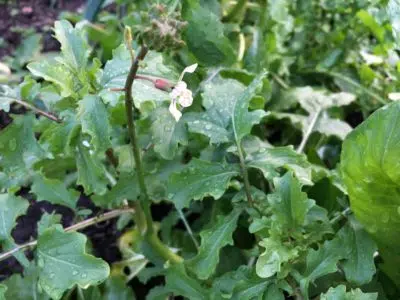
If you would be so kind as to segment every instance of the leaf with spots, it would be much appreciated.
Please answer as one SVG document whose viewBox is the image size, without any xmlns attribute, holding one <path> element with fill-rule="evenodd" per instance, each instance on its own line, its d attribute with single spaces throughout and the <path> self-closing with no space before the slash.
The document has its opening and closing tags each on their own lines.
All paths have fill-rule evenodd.
<svg viewBox="0 0 400 300">
<path fill-rule="evenodd" d="M 0 244 L 4 251 L 9 250 L 14 247 L 15 247 L 15 243 L 11 233 L 16 224 L 16 221 L 18 217 L 26 213 L 29 205 L 28 201 L 22 198 L 9 193 L 7 194 L 0 194 Z M 23 253 L 16 253 L 15 256 L 22 265 L 27 266 L 29 263 Z"/>
<path fill-rule="evenodd" d="M 245 89 L 244 85 L 237 81 L 232 79 L 222 79 L 221 77 L 217 77 L 210 82 L 205 84 L 203 94 L 202 92 L 203 104 L 206 111 L 202 113 L 194 113 L 186 115 L 188 127 L 189 131 L 204 135 L 210 138 L 210 143 L 215 144 L 228 142 L 233 139 L 233 135 L 229 126 L 231 122 L 232 115 L 231 112 L 233 109 L 235 103 L 235 99 L 240 96 Z"/>
<path fill-rule="evenodd" d="M 217 199 L 221 197 L 227 188 L 232 177 L 240 175 L 240 170 L 238 165 L 212 162 L 201 160 L 194 158 L 184 169 L 170 176 L 168 187 L 168 198 L 179 208 L 187 207 L 192 199 L 195 200 L 200 200 L 207 196 L 211 196 Z"/>
<path fill-rule="evenodd" d="M 99 284 L 109 276 L 110 270 L 108 264 L 102 260 L 86 253 L 85 246 L 87 239 L 85 235 L 75 232 L 64 232 L 61 226 L 57 226 L 46 229 L 39 237 L 37 247 L 37 259 L 40 270 L 38 283 L 43 290 L 54 299 L 60 299 L 65 291 L 70 289 L 77 284 L 82 288 L 86 288 L 91 285 Z"/>
<path fill-rule="evenodd" d="M 16 220 L 20 215 L 24 215 L 29 205 L 28 201 L 20 197 L 10 194 L 0 194 L 0 242 L 5 243 L 3 242 L 8 242 L 12 241 L 11 232 L 16 224 Z"/>
<path fill-rule="evenodd" d="M 68 189 L 65 184 L 61 181 L 56 179 L 50 179 L 43 176 L 43 174 L 39 174 L 34 177 L 34 181 L 31 189 L 33 193 L 37 195 L 37 201 L 47 201 L 54 204 L 58 204 L 63 205 L 75 210 L 80 193 L 77 191 L 72 189 Z"/>
<path fill-rule="evenodd" d="M 91 139 L 87 146 L 90 148 L 93 144 L 94 152 L 103 152 L 111 147 L 110 136 L 110 127 L 109 123 L 107 110 L 105 106 L 100 97 L 96 96 L 88 95 L 79 102 L 78 119 L 81 123 L 82 129 L 82 133 L 87 134 L 91 137 Z"/>
<path fill-rule="evenodd" d="M 220 250 L 227 245 L 233 245 L 232 235 L 236 228 L 238 219 L 241 213 L 241 209 L 234 209 L 229 215 L 225 216 L 222 215 L 218 216 L 217 221 L 207 229 L 202 231 L 200 234 L 202 242 L 197 255 L 193 258 L 187 261 L 187 264 L 191 269 L 200 279 L 204 280 L 210 277 L 215 271 L 219 261 Z"/>
<path fill-rule="evenodd" d="M 239 145 L 244 136 L 249 134 L 253 125 L 259 123 L 263 117 L 267 114 L 264 110 L 248 111 L 250 101 L 255 95 L 258 88 L 262 86 L 263 80 L 266 76 L 266 73 L 260 73 L 251 83 L 239 96 L 235 98 L 235 102 L 233 108 L 231 112 L 232 116 L 232 126 L 236 143 Z"/>
<path fill-rule="evenodd" d="M 69 22 L 65 20 L 57 21 L 56 20 L 54 30 L 56 39 L 60 42 L 61 46 L 61 51 L 63 55 L 61 62 L 74 72 L 78 72 L 81 70 L 85 70 L 87 65 L 90 52 L 89 46 L 85 38 L 85 33 L 80 23 L 74 28 Z"/>
<path fill-rule="evenodd" d="M 26 115 L 24 116 L 16 116 L 12 124 L 9 125 L 4 129 L 0 131 L 0 169 L 8 176 L 7 180 L 11 182 L 18 181 L 25 182 L 27 175 L 31 173 L 33 164 L 46 156 L 45 152 L 39 145 L 35 137 L 35 133 L 33 129 L 34 121 L 34 115 Z"/>
<path fill-rule="evenodd" d="M 166 107 L 160 107 L 155 110 L 152 116 L 153 121 L 151 125 L 151 129 L 153 137 L 154 149 L 163 158 L 168 160 L 172 160 L 177 153 L 178 147 L 180 145 L 186 145 L 188 141 L 187 131 L 184 118 L 182 118 L 177 122 Z"/>
<path fill-rule="evenodd" d="M 106 193 L 107 187 L 108 182 L 105 175 L 106 171 L 104 166 L 99 158 L 86 147 L 82 145 L 82 142 L 78 142 L 76 153 L 76 162 L 78 173 L 77 183 L 83 186 L 85 193 L 89 194 L 94 193 L 98 195 L 102 195 Z"/>
<path fill-rule="evenodd" d="M 272 180 L 276 177 L 279 177 L 279 169 L 282 168 L 293 172 L 302 184 L 312 185 L 311 175 L 311 164 L 307 161 L 307 157 L 303 154 L 298 154 L 291 145 L 286 147 L 278 147 L 274 148 L 270 147 L 265 147 L 259 150 L 258 152 L 249 154 L 246 159 L 246 165 L 252 168 L 256 168 L 262 171 L 264 176 L 268 180 Z"/>
</svg>

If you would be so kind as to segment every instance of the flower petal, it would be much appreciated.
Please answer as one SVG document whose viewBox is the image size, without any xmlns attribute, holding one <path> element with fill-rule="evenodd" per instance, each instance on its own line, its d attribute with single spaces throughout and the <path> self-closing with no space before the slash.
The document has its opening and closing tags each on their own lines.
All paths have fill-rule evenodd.
<svg viewBox="0 0 400 300">
<path fill-rule="evenodd" d="M 193 101 L 192 92 L 189 90 L 187 89 L 181 93 L 180 97 L 178 97 L 178 102 L 181 106 L 186 107 L 188 107 L 192 105 Z"/>
<path fill-rule="evenodd" d="M 182 115 L 182 114 L 177 108 L 176 103 L 175 101 L 171 101 L 171 103 L 169 107 L 169 110 L 173 117 L 175 118 L 176 122 L 178 122 Z"/>
<path fill-rule="evenodd" d="M 192 73 L 197 69 L 198 65 L 197 63 L 194 64 L 189 66 L 184 69 L 180 76 L 178 81 L 180 82 L 182 79 L 185 73 Z"/>
</svg>

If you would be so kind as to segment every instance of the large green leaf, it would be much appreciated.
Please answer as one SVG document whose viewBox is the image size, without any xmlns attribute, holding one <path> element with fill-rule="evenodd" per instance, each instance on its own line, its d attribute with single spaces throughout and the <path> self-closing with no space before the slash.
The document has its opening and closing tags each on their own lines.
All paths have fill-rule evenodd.
<svg viewBox="0 0 400 300">
<path fill-rule="evenodd" d="M 207 289 L 203 288 L 198 281 L 188 275 L 183 265 L 179 264 L 175 264 L 170 267 L 166 270 L 166 289 L 174 295 L 177 296 L 183 296 L 189 299 L 198 300 L 203 300 L 209 299 Z"/>
<path fill-rule="evenodd" d="M 225 164 L 205 161 L 197 159 L 193 159 L 182 171 L 175 173 L 170 176 L 168 187 L 168 198 L 173 201 L 178 208 L 183 208 L 188 206 L 191 200 L 200 200 L 207 196 L 211 196 L 217 199 L 221 197 L 227 188 L 231 178 L 240 174 L 240 169 L 238 165 L 234 164 Z"/>
<path fill-rule="evenodd" d="M 108 182 L 105 175 L 106 170 L 104 166 L 98 157 L 80 142 L 79 142 L 77 147 L 76 154 L 76 162 L 78 173 L 77 183 L 83 186 L 86 193 L 89 194 L 94 193 L 100 195 L 106 194 L 107 188 L 107 184 Z"/>
<path fill-rule="evenodd" d="M 89 146 L 90 148 L 93 143 L 93 147 L 96 152 L 104 151 L 111 147 L 110 136 L 110 125 L 109 125 L 107 109 L 106 108 L 100 97 L 96 96 L 88 95 L 82 99 L 79 103 L 78 118 L 81 123 L 83 133 L 90 135 L 91 139 Z"/>
<path fill-rule="evenodd" d="M 232 235 L 236 228 L 237 221 L 242 211 L 238 209 L 234 209 L 228 216 L 219 216 L 214 224 L 200 233 L 202 242 L 197 255 L 192 259 L 187 262 L 190 267 L 197 276 L 201 279 L 207 279 L 214 273 L 219 261 L 220 249 L 227 245 L 233 245 Z"/>
<path fill-rule="evenodd" d="M 263 278 L 267 278 L 272 276 L 281 271 L 282 264 L 287 263 L 288 261 L 297 257 L 298 253 L 297 249 L 291 249 L 290 244 L 285 244 L 275 237 L 271 237 L 263 239 L 259 244 L 266 249 L 259 257 L 256 264 L 256 269 L 257 275 Z"/>
<path fill-rule="evenodd" d="M 39 141 L 43 148 L 49 150 L 55 155 L 63 155 L 68 154 L 72 152 L 74 148 L 73 141 L 74 136 L 79 131 L 79 126 L 75 114 L 70 111 L 64 111 L 62 115 L 63 122 L 61 124 L 53 122 L 46 126 L 45 130 L 41 134 Z"/>
<path fill-rule="evenodd" d="M 162 158 L 170 160 L 174 158 L 177 152 L 179 144 L 186 145 L 188 141 L 187 140 L 187 130 L 185 124 L 184 118 L 182 118 L 177 122 L 166 107 L 160 107 L 154 111 L 153 116 L 153 121 L 151 126 L 152 136 L 153 136 L 154 150 L 161 155 Z"/>
<path fill-rule="evenodd" d="M 359 286 L 370 282 L 376 271 L 374 260 L 374 254 L 377 249 L 374 242 L 367 232 L 355 221 L 351 221 L 351 223 L 342 228 L 338 233 L 347 249 L 346 259 L 343 263 L 343 270 L 348 281 Z"/>
<path fill-rule="evenodd" d="M 55 36 L 61 45 L 61 51 L 63 55 L 63 59 L 62 62 L 68 66 L 72 71 L 76 72 L 79 70 L 83 70 L 87 67 L 88 58 L 90 53 L 88 45 L 84 37 L 84 31 L 80 28 L 76 27 L 74 28 L 69 22 L 65 20 L 56 21 L 54 30 Z"/>
<path fill-rule="evenodd" d="M 273 222 L 275 228 L 279 228 L 280 231 L 285 232 L 287 231 L 292 232 L 300 230 L 300 229 L 305 222 L 307 213 L 315 203 L 313 200 L 308 199 L 307 194 L 301 191 L 301 186 L 298 180 L 293 175 L 291 172 L 287 172 L 282 178 L 275 178 L 274 185 L 277 192 L 268 195 L 268 200 L 271 206 L 271 208 L 274 214 L 272 217 Z"/>
<path fill-rule="evenodd" d="M 208 65 L 208 66 L 213 65 L 230 64 L 235 61 L 236 56 L 228 38 L 224 34 L 224 30 L 223 25 L 215 14 L 212 13 L 207 9 L 202 6 L 196 1 L 191 0 L 185 8 L 184 15 L 184 19 L 189 23 L 185 31 L 185 40 L 190 51 L 194 54 L 201 64 Z"/>
<path fill-rule="evenodd" d="M 123 200 L 127 199 L 133 201 L 137 199 L 140 193 L 137 176 L 135 175 L 123 173 L 120 177 L 115 185 L 108 191 L 103 195 L 95 195 L 91 198 L 95 204 L 102 207 L 109 208 L 119 207 L 123 204 Z"/>
<path fill-rule="evenodd" d="M 35 62 L 30 63 L 27 67 L 32 74 L 38 77 L 41 77 L 48 81 L 53 83 L 59 87 L 61 92 L 61 95 L 65 97 L 70 96 L 79 91 L 82 87 L 79 82 L 70 70 L 66 69 L 68 68 L 53 58 Z"/>
<path fill-rule="evenodd" d="M 86 253 L 85 250 L 86 239 L 85 235 L 75 232 L 64 232 L 61 226 L 57 226 L 45 230 L 39 237 L 37 247 L 37 255 L 38 265 L 40 269 L 39 278 L 39 284 L 42 289 L 54 299 L 60 299 L 65 291 L 71 288 L 75 285 L 85 288 L 91 285 L 95 285 L 103 281 L 108 277 L 110 270 L 108 264 L 102 260 Z"/>
<path fill-rule="evenodd" d="M 343 145 L 343 151 L 341 157 L 341 168 L 344 182 L 347 188 L 350 199 L 351 207 L 358 221 L 360 221 L 376 241 L 385 263 L 384 268 L 389 275 L 400 285 L 400 269 L 395 267 L 400 261 L 399 249 L 400 223 L 399 211 L 400 203 L 400 144 L 400 102 L 395 102 L 378 110 L 348 136 Z"/>
<path fill-rule="evenodd" d="M 16 224 L 16 220 L 20 215 L 24 215 L 29 205 L 28 201 L 20 197 L 10 194 L 0 194 L 0 242 L 7 242 L 12 240 L 11 233 L 12 230 Z"/>
<path fill-rule="evenodd" d="M 236 142 L 240 145 L 240 143 L 243 137 L 249 134 L 253 125 L 259 123 L 262 118 L 266 115 L 266 112 L 262 110 L 258 110 L 250 112 L 248 110 L 250 101 L 255 94 L 258 88 L 262 86 L 263 80 L 267 73 L 262 73 L 256 77 L 240 96 L 236 98 L 232 112 L 232 126 Z"/>
<path fill-rule="evenodd" d="M 293 172 L 302 184 L 312 185 L 311 174 L 311 164 L 307 161 L 307 157 L 303 154 L 300 154 L 295 151 L 291 145 L 286 147 L 264 148 L 257 152 L 247 156 L 247 166 L 259 169 L 263 172 L 265 178 L 272 181 L 274 178 L 279 176 L 278 168 L 284 168 Z"/>
<path fill-rule="evenodd" d="M 37 195 L 37 201 L 48 201 L 54 204 L 59 204 L 75 209 L 77 201 L 79 197 L 79 192 L 75 190 L 71 189 L 67 189 L 64 183 L 56 179 L 50 179 L 46 178 L 41 174 L 34 177 L 34 182 L 31 188 L 32 192 Z"/>
<path fill-rule="evenodd" d="M 377 293 L 364 293 L 359 289 L 353 289 L 348 292 L 346 292 L 346 286 L 344 285 L 338 285 L 340 286 L 330 288 L 327 292 L 321 295 L 320 300 L 375 300 L 379 297 Z"/>
<path fill-rule="evenodd" d="M 12 181 L 13 179 L 22 181 L 28 177 L 34 163 L 40 159 L 45 157 L 45 154 L 37 142 L 33 128 L 34 116 L 30 115 L 22 116 L 16 116 L 13 122 L 0 132 L 0 153 L 1 158 L 0 163 L 0 167 L 8 176 L 7 180 Z"/>
<path fill-rule="evenodd" d="M 302 292 L 306 299 L 308 299 L 308 292 L 309 284 L 313 282 L 317 279 L 325 275 L 336 272 L 338 269 L 337 265 L 339 261 L 345 257 L 345 250 L 343 247 L 342 241 L 340 238 L 336 238 L 330 241 L 326 241 L 317 251 L 309 247 L 308 253 L 306 259 L 306 267 L 304 271 L 301 276 L 300 283 L 300 288 Z"/>
<path fill-rule="evenodd" d="M 8 278 L 3 282 L 7 286 L 7 290 L 5 294 L 5 299 L 7 300 L 11 299 L 20 300 L 49 300 L 50 298 L 47 294 L 38 287 L 38 277 L 39 273 L 37 267 L 29 267 L 24 270 L 23 276 L 20 274 L 14 274 Z"/>
</svg>

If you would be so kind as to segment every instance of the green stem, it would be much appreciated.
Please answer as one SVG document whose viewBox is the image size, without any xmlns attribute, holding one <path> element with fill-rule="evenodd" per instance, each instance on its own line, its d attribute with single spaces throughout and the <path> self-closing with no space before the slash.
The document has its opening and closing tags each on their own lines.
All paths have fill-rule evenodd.
<svg viewBox="0 0 400 300">
<path fill-rule="evenodd" d="M 129 71 L 124 88 L 125 92 L 125 106 L 127 119 L 128 131 L 134 157 L 137 176 L 141 193 L 140 202 L 136 204 L 135 208 L 137 213 L 136 219 L 135 220 L 140 232 L 143 234 L 146 240 L 155 252 L 164 259 L 168 260 L 172 263 L 179 263 L 183 261 L 181 257 L 172 252 L 167 246 L 160 241 L 156 232 L 154 231 L 153 220 L 151 215 L 150 206 L 151 201 L 146 188 L 144 171 L 141 158 L 140 148 L 137 141 L 136 131 L 133 113 L 134 102 L 133 104 L 132 89 L 133 83 L 136 77 L 139 66 L 139 61 L 144 59 L 148 51 L 147 47 L 143 46 L 138 55 L 133 62 Z"/>
<path fill-rule="evenodd" d="M 135 162 L 136 171 L 138 178 L 139 185 L 141 193 L 140 205 L 137 205 L 137 209 L 139 214 L 143 214 L 146 220 L 146 228 L 140 228 L 140 232 L 145 232 L 149 234 L 153 233 L 153 223 L 150 211 L 150 200 L 148 196 L 147 188 L 145 182 L 144 172 L 141 159 L 140 149 L 137 140 L 135 124 L 133 116 L 133 106 L 134 108 L 132 93 L 132 86 L 138 70 L 139 66 L 139 61 L 144 59 L 148 51 L 148 47 L 143 46 L 135 60 L 133 62 L 129 71 L 127 79 L 124 87 L 125 93 L 125 107 L 127 119 L 128 132 L 133 153 Z M 140 226 L 142 222 L 137 225 Z"/>
<path fill-rule="evenodd" d="M 172 263 L 179 263 L 183 262 L 183 258 L 178 255 L 174 253 L 164 244 L 163 244 L 155 233 L 146 236 L 146 240 L 154 251 L 158 253 L 165 261 L 169 261 Z"/>
<path fill-rule="evenodd" d="M 238 2 L 236 4 L 230 11 L 222 20 L 225 22 L 232 22 L 236 17 L 244 8 L 246 6 L 247 0 L 238 0 Z"/>
<path fill-rule="evenodd" d="M 297 153 L 299 153 L 303 152 L 308 140 L 314 129 L 319 118 L 321 113 L 321 109 L 318 109 L 315 113 L 308 128 L 306 133 L 305 133 L 299 146 L 297 150 Z"/>
<path fill-rule="evenodd" d="M 253 206 L 253 200 L 251 194 L 250 182 L 249 181 L 247 169 L 245 163 L 243 152 L 241 147 L 240 140 L 237 144 L 239 158 L 240 162 L 240 166 L 243 178 L 245 191 L 248 202 L 250 206 Z"/>
</svg>

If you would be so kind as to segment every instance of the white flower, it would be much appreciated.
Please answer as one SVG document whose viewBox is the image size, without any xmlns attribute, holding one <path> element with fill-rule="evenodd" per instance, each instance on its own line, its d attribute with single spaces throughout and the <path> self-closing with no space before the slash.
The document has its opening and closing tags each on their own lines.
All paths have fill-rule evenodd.
<svg viewBox="0 0 400 300">
<path fill-rule="evenodd" d="M 394 93 L 389 93 L 388 96 L 389 99 L 393 101 L 399 101 L 400 99 L 400 93 L 398 92 L 392 92 Z"/>
<path fill-rule="evenodd" d="M 362 50 L 361 49 L 360 54 L 365 61 L 367 65 L 375 65 L 382 64 L 384 61 L 382 57 L 375 55 L 369 53 L 364 50 Z"/>
<path fill-rule="evenodd" d="M 187 84 L 182 80 L 185 73 L 192 73 L 197 69 L 197 64 L 195 64 L 185 68 L 181 74 L 177 83 L 173 89 L 170 93 L 171 101 L 169 108 L 169 110 L 177 122 L 181 118 L 182 114 L 176 105 L 178 104 L 183 107 L 189 107 L 193 102 L 193 98 L 191 90 L 187 89 Z"/>
</svg>

